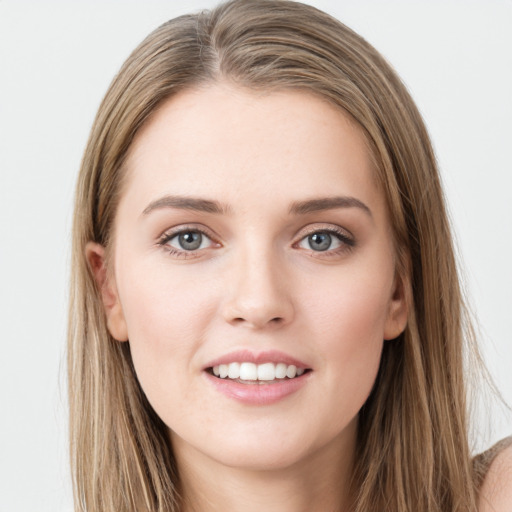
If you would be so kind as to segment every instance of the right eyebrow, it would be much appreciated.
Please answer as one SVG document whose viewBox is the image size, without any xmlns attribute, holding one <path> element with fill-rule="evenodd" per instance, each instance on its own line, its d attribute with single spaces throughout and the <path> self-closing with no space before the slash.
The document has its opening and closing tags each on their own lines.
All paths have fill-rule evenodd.
<svg viewBox="0 0 512 512">
<path fill-rule="evenodd" d="M 190 210 L 214 214 L 224 214 L 229 212 L 229 207 L 217 201 L 201 198 L 184 196 L 166 195 L 153 201 L 143 210 L 142 214 L 146 215 L 157 209 L 170 208 Z"/>
</svg>

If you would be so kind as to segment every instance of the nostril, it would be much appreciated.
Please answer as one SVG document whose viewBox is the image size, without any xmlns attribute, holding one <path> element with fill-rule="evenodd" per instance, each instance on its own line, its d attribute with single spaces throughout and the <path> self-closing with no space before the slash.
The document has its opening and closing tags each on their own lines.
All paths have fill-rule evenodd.
<svg viewBox="0 0 512 512">
<path fill-rule="evenodd" d="M 278 326 L 283 324 L 285 320 L 283 317 L 274 317 L 267 320 L 262 320 L 254 319 L 251 321 L 250 319 L 242 317 L 235 317 L 231 319 L 231 323 L 236 325 L 245 324 L 250 324 L 256 327 L 261 327 L 265 325 L 269 326 L 270 325 Z"/>
</svg>

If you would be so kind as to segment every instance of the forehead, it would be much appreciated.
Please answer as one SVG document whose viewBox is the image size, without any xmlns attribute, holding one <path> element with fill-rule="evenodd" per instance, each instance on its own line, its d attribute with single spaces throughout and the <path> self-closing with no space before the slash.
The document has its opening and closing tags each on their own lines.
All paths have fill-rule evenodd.
<svg viewBox="0 0 512 512">
<path fill-rule="evenodd" d="M 225 84 L 214 84 L 184 91 L 162 103 L 139 133 L 132 144 L 126 163 L 126 196 L 148 202 L 159 194 L 212 195 L 236 202 L 238 194 L 254 197 L 286 201 L 290 196 L 328 196 L 332 187 L 341 187 L 340 193 L 366 195 L 379 194 L 369 149 L 364 133 L 357 123 L 343 110 L 308 92 L 290 90 L 267 93 L 257 93 Z"/>
</svg>

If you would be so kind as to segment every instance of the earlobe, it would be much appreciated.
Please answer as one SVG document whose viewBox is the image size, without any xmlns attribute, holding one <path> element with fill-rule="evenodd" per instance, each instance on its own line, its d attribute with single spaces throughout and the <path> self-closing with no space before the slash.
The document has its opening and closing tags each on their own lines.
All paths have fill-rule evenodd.
<svg viewBox="0 0 512 512">
<path fill-rule="evenodd" d="M 128 339 L 126 324 L 115 281 L 107 270 L 105 252 L 105 248 L 101 245 L 90 241 L 86 246 L 86 258 L 93 275 L 99 291 L 100 291 L 107 322 L 107 327 L 113 338 L 119 341 L 127 341 Z"/>
<path fill-rule="evenodd" d="M 391 297 L 388 314 L 384 331 L 384 340 L 392 340 L 396 338 L 404 331 L 407 324 L 408 314 L 409 310 L 406 289 L 407 291 L 407 284 L 402 276 L 397 275 L 395 279 L 395 283 L 392 297 Z"/>
</svg>

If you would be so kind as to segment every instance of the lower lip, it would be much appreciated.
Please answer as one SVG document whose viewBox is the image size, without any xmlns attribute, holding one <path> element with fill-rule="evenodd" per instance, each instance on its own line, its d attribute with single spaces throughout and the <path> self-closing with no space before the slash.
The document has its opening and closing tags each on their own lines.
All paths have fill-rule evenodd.
<svg viewBox="0 0 512 512">
<path fill-rule="evenodd" d="M 236 400 L 242 403 L 252 405 L 267 405 L 275 403 L 296 392 L 306 384 L 312 372 L 308 372 L 299 377 L 278 381 L 273 383 L 253 384 L 243 384 L 230 379 L 222 379 L 212 375 L 207 372 L 203 372 L 206 377 L 218 391 L 228 397 Z"/>
</svg>

